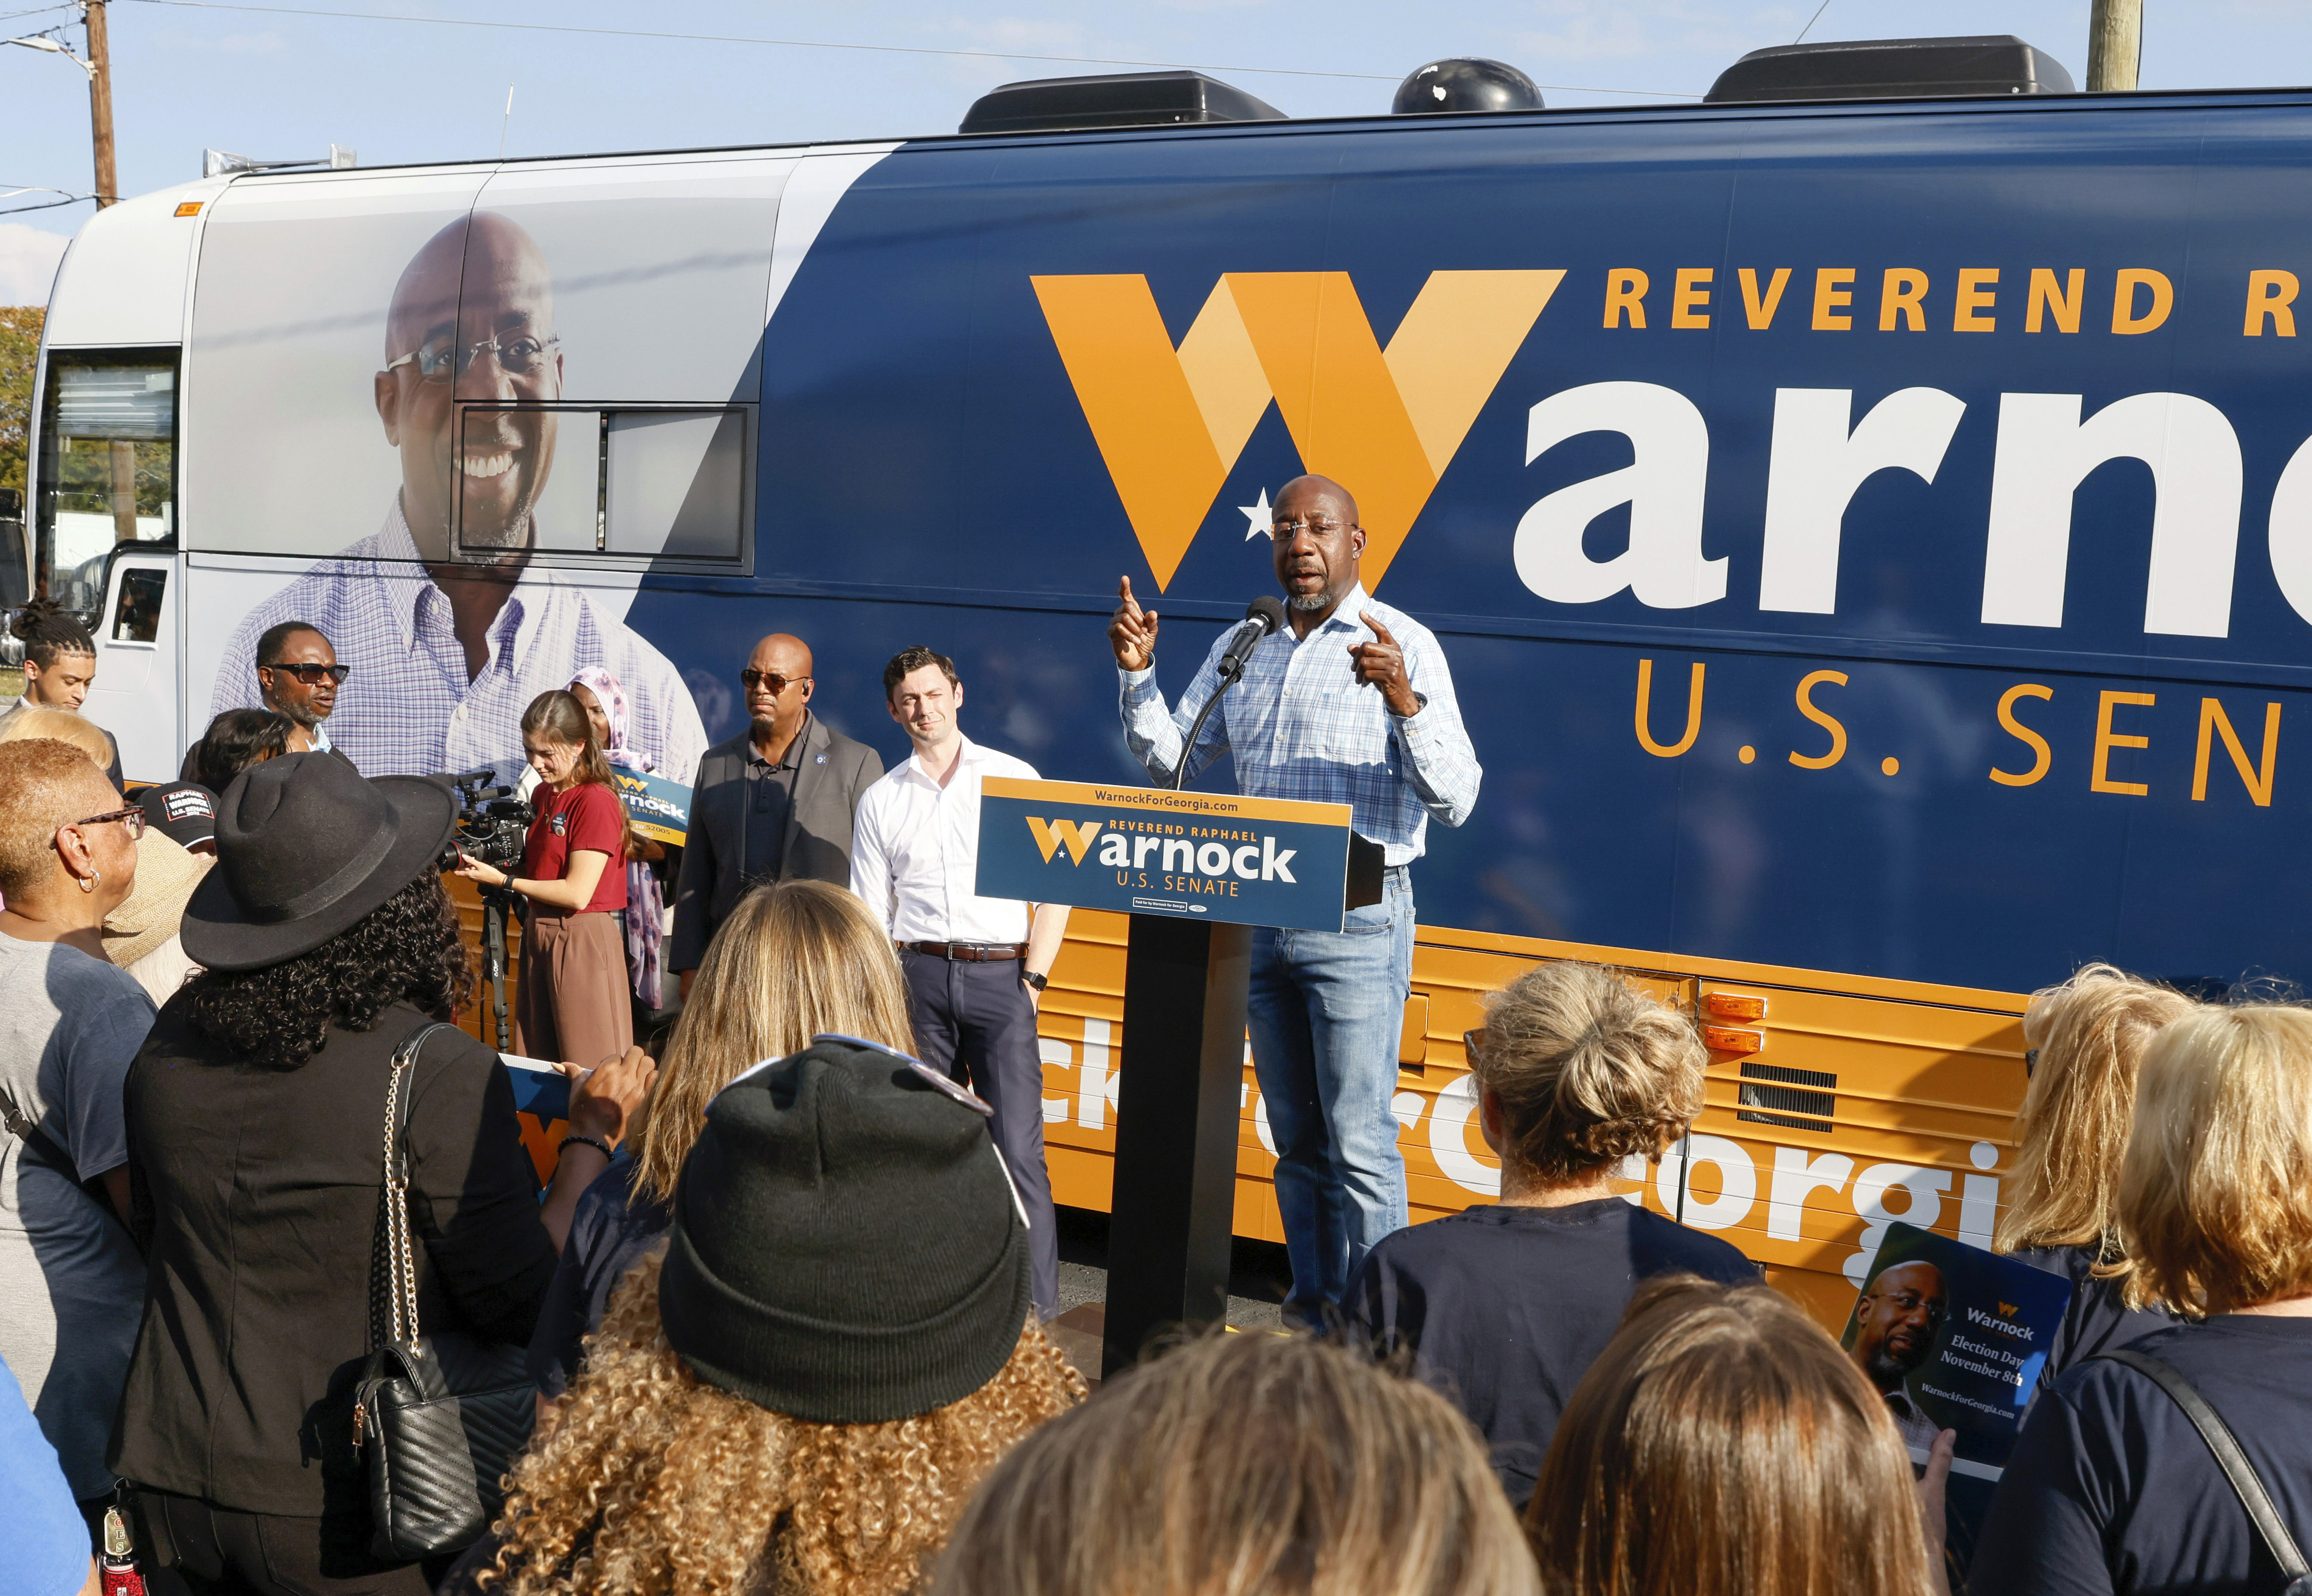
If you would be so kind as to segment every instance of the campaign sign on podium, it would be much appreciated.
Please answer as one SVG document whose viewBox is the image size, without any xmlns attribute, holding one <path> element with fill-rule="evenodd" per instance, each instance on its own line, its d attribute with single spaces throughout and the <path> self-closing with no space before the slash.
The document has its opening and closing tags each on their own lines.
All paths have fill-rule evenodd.
<svg viewBox="0 0 2312 1596">
<path fill-rule="evenodd" d="M 1380 902 L 1384 882 L 1381 846 L 1353 833 L 1351 806 L 1104 785 L 985 777 L 982 784 L 976 887 L 982 896 L 1121 911 L 1129 916 L 1102 1363 L 1107 1376 L 1132 1364 L 1152 1339 L 1177 1327 L 1219 1323 L 1226 1309 L 1254 926 L 1341 932 L 1345 909 Z"/>
<path fill-rule="evenodd" d="M 976 887 L 982 896 L 1237 924 L 1338 932 L 1345 906 L 1379 900 L 1379 849 L 1351 831 L 1351 806 L 1214 794 L 990 776 L 983 780 Z"/>
</svg>

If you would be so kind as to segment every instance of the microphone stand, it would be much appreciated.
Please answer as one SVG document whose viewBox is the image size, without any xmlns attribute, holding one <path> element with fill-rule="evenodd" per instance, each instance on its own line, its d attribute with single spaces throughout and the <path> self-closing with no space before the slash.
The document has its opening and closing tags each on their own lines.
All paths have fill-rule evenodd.
<svg viewBox="0 0 2312 1596">
<path fill-rule="evenodd" d="M 1170 790 L 1176 792 L 1184 790 L 1193 749 L 1207 720 L 1229 687 L 1234 685 L 1240 678 L 1248 656 L 1249 650 L 1245 657 L 1225 653 L 1218 667 L 1220 680 L 1218 687 L 1199 710 L 1186 738 Z M 1262 627 L 1257 643 L 1269 635 L 1269 628 Z M 1260 626 L 1259 620 L 1249 618 L 1239 626 Z"/>
</svg>

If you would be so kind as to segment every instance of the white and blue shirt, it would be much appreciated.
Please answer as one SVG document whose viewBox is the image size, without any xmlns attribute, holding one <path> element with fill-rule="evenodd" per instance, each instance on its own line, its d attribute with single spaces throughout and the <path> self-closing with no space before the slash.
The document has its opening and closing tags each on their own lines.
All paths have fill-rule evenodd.
<svg viewBox="0 0 2312 1596">
<path fill-rule="evenodd" d="M 1245 795 L 1352 805 L 1353 829 L 1384 846 L 1388 865 L 1403 865 L 1423 854 L 1428 820 L 1458 828 L 1474 809 L 1483 773 L 1460 718 L 1447 660 L 1433 634 L 1409 616 L 1371 599 L 1359 583 L 1307 637 L 1295 639 L 1289 625 L 1257 644 L 1239 680 L 1208 720 L 1187 759 L 1192 778 L 1225 751 L 1232 755 L 1239 789 Z M 1121 713 L 1129 749 L 1154 779 L 1169 785 L 1178 767 L 1187 730 L 1219 685 L 1218 662 L 1236 628 L 1216 639 L 1175 712 L 1169 713 L 1152 671 L 1121 671 Z M 1402 719 L 1388 713 L 1379 689 L 1357 679 L 1349 648 L 1378 638 L 1361 618 L 1368 612 L 1379 618 L 1402 649 L 1411 686 L 1421 707 Z"/>
</svg>

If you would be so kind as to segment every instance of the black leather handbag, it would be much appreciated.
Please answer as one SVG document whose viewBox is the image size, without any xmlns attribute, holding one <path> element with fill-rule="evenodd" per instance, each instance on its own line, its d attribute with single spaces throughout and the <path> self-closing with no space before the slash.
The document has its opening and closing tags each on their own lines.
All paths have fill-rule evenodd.
<svg viewBox="0 0 2312 1596">
<path fill-rule="evenodd" d="M 354 1427 L 368 1479 L 375 1556 L 405 1562 L 461 1551 L 481 1537 L 504 1504 L 503 1477 L 535 1423 L 535 1389 L 525 1369 L 525 1348 L 454 1332 L 422 1337 L 418 1326 L 416 1271 L 410 1235 L 407 1129 L 415 1058 L 433 1031 L 454 1028 L 434 1022 L 413 1033 L 394 1054 L 387 1091 L 381 1214 L 372 1264 L 372 1352 L 355 1391 Z"/>
</svg>

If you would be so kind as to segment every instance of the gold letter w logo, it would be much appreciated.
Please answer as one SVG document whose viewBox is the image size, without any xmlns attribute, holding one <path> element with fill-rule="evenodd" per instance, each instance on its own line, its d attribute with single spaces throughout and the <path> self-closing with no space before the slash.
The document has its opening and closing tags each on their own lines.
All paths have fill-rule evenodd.
<svg viewBox="0 0 2312 1596">
<path fill-rule="evenodd" d="M 1384 350 L 1378 342 L 1348 276 L 1342 272 L 1226 274 L 1215 286 L 1184 338 L 1174 347 L 1143 275 L 1038 276 L 1031 279 L 1069 377 L 1160 591 L 1168 584 L 1272 398 L 1276 400 L 1306 469 L 1337 478 L 1356 495 L 1369 539 L 1362 566 L 1367 588 L 1376 587 L 1503 372 L 1565 274 L 1563 270 L 1432 272 Z"/>
<path fill-rule="evenodd" d="M 1064 843 L 1074 864 L 1081 865 L 1089 852 L 1093 838 L 1102 827 L 1102 822 L 1061 820 L 1051 822 L 1034 817 L 1028 817 L 1028 824 L 1047 864 L 1052 861 L 1058 847 Z"/>
</svg>

